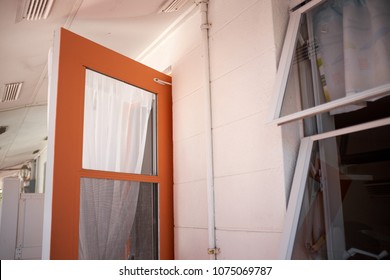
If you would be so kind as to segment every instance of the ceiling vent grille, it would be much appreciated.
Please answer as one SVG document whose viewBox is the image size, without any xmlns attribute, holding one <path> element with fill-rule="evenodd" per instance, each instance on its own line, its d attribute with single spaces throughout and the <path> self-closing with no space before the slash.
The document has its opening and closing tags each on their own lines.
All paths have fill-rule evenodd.
<svg viewBox="0 0 390 280">
<path fill-rule="evenodd" d="M 52 7 L 54 0 L 22 0 L 21 6 L 22 10 L 22 19 L 25 19 L 31 21 L 46 19 L 48 16 Z"/>
<path fill-rule="evenodd" d="M 164 4 L 160 10 L 160 12 L 167 13 L 178 11 L 178 10 L 185 5 L 188 0 L 169 0 Z"/>
<path fill-rule="evenodd" d="M 5 85 L 1 102 L 5 102 L 14 101 L 18 99 L 22 86 L 23 83 L 21 82 L 16 82 L 18 83 L 13 83 L 5 84 Z"/>
</svg>

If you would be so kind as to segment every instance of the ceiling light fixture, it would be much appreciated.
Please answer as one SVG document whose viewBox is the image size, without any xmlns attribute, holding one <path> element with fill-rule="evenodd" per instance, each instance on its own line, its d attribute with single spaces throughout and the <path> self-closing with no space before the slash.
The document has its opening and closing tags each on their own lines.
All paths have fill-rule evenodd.
<svg viewBox="0 0 390 280">
<path fill-rule="evenodd" d="M 23 82 L 13 82 L 15 83 L 11 83 L 5 84 L 3 93 L 1 101 L 2 102 L 14 101 L 18 99 L 22 86 Z"/>
<path fill-rule="evenodd" d="M 177 11 L 182 7 L 185 5 L 188 0 L 169 0 L 160 8 L 159 12 L 162 13 L 168 13 Z"/>
<path fill-rule="evenodd" d="M 50 12 L 54 2 L 54 0 L 19 0 L 18 7 L 17 18 L 17 22 L 22 20 L 25 19 L 31 21 L 39 20 L 47 18 Z"/>
<path fill-rule="evenodd" d="M 27 187 L 31 178 L 31 167 L 30 167 L 27 165 L 23 165 L 19 171 L 19 178 L 22 182 L 23 183 L 23 187 Z"/>
</svg>

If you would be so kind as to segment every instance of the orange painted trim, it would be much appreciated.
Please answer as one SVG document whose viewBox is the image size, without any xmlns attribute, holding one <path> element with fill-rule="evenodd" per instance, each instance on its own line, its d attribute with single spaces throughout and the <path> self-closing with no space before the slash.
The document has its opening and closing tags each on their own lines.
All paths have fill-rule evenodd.
<svg viewBox="0 0 390 280">
<path fill-rule="evenodd" d="M 51 244 L 50 259 L 78 259 L 79 212 L 80 208 L 80 179 L 84 177 L 101 178 L 158 183 L 160 195 L 159 207 L 160 213 L 160 259 L 173 259 L 173 173 L 172 110 L 171 87 L 158 84 L 153 81 L 154 77 L 170 82 L 172 78 L 159 72 L 64 29 L 60 31 L 60 48 L 58 77 L 55 138 L 54 153 Z M 157 160 L 158 176 L 153 176 L 86 170 L 82 169 L 83 121 L 85 78 L 85 68 L 88 68 L 157 94 Z"/>
<path fill-rule="evenodd" d="M 151 183 L 159 183 L 161 180 L 161 176 L 156 176 L 139 174 L 119 173 L 107 171 L 85 170 L 84 169 L 79 172 L 80 177 L 103 179 L 118 180 L 136 181 L 140 182 Z"/>
</svg>

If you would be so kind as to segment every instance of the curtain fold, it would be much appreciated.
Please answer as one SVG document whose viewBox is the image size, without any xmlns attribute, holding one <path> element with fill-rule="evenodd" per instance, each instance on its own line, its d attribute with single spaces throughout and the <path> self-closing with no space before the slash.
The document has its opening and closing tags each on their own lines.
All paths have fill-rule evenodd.
<svg viewBox="0 0 390 280">
<path fill-rule="evenodd" d="M 153 94 L 144 90 L 135 87 L 93 71 L 87 69 L 86 74 L 86 83 L 84 115 L 83 162 L 83 169 L 131 173 L 135 173 L 139 174 L 141 170 L 149 117 L 154 98 Z"/>
<path fill-rule="evenodd" d="M 149 119 L 154 98 L 153 94 L 93 71 L 86 69 L 85 101 L 84 110 L 83 163 L 83 169 L 141 174 Z M 79 259 L 125 259 L 125 245 L 130 235 L 137 207 L 139 188 L 139 182 L 121 181 L 87 178 L 82 178 L 80 193 L 79 255 Z"/>
<path fill-rule="evenodd" d="M 80 210 L 79 249 L 79 259 L 95 259 L 116 260 L 125 258 L 125 244 L 129 237 L 135 217 L 137 205 L 139 189 L 139 182 L 116 181 L 101 179 L 82 178 L 80 195 L 81 199 Z"/>
<path fill-rule="evenodd" d="M 390 82 L 390 1 L 386 0 L 333 0 L 320 7 L 313 15 L 315 40 L 318 48 L 318 59 L 326 100 L 330 101 L 361 92 Z M 341 113 L 363 108 L 364 104 L 352 105 L 332 111 L 332 113 Z"/>
</svg>

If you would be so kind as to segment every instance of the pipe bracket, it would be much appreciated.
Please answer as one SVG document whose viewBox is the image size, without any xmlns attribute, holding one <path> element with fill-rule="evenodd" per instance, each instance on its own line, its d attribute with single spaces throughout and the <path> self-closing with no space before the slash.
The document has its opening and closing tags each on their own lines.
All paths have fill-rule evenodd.
<svg viewBox="0 0 390 280">
<path fill-rule="evenodd" d="M 211 24 L 207 23 L 208 24 L 203 24 L 200 26 L 201 30 L 208 29 L 212 28 L 211 27 Z"/>
<path fill-rule="evenodd" d="M 208 255 L 218 255 L 220 252 L 220 248 L 208 248 Z"/>
<path fill-rule="evenodd" d="M 206 4 L 210 3 L 209 2 L 209 0 L 197 0 L 199 1 L 196 0 L 194 2 L 196 6 L 197 4 L 197 6 L 203 3 Z"/>
</svg>

